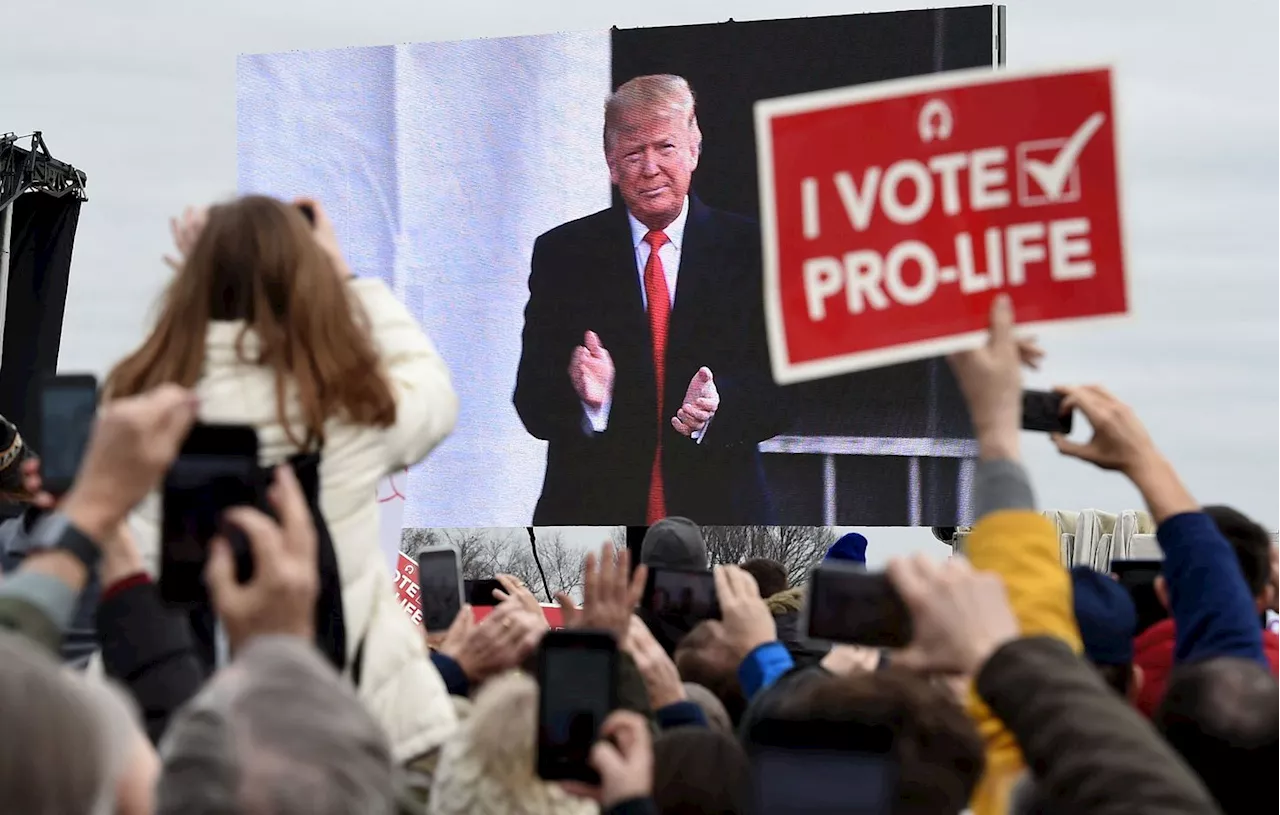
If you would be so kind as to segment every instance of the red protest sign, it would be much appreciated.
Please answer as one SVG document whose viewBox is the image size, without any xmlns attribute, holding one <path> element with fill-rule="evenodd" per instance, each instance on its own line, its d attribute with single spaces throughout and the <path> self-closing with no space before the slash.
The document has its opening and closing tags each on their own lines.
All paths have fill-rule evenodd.
<svg viewBox="0 0 1280 815">
<path fill-rule="evenodd" d="M 555 604 L 551 604 L 539 603 L 540 607 L 545 620 L 550 628 L 557 629 L 563 628 L 563 621 L 562 612 L 559 606 Z M 482 620 L 490 614 L 495 607 L 487 606 L 473 606 L 473 613 L 474 619 L 478 622 Z"/>
<path fill-rule="evenodd" d="M 943 354 L 975 345 L 984 336 L 992 297 L 1003 291 L 1012 296 L 1019 324 L 1073 322 L 1126 315 L 1130 307 L 1121 228 L 1116 130 L 1109 68 L 1038 74 L 968 71 L 757 102 L 755 109 L 764 246 L 765 306 L 774 376 L 784 384 Z"/>
<path fill-rule="evenodd" d="M 395 588 L 400 605 L 416 624 L 421 625 L 422 621 L 422 613 L 419 592 L 418 567 L 416 562 L 401 552 L 398 558 L 395 579 Z"/>
</svg>

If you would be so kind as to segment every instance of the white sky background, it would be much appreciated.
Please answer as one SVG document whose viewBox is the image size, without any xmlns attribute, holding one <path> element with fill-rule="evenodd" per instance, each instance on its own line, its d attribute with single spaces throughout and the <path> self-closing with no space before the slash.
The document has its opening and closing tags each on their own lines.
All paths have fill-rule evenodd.
<svg viewBox="0 0 1280 815">
<path fill-rule="evenodd" d="M 1273 1 L 1012 0 L 1008 15 L 1008 68 L 1112 61 L 1118 68 L 1125 211 L 1137 317 L 1131 324 L 1053 340 L 1046 375 L 1029 383 L 1100 381 L 1133 403 L 1200 499 L 1233 503 L 1274 530 L 1278 521 L 1278 230 L 1277 39 L 1280 11 Z M 826 0 L 658 0 L 630 5 L 584 0 L 473 0 L 466 4 L 407 3 L 390 0 L 225 0 L 213 5 L 148 0 L 43 0 L 41 12 L 61 24 L 22 26 L 0 48 L 0 132 L 43 131 L 52 153 L 88 173 L 90 200 L 83 209 L 76 245 L 61 353 L 61 370 L 103 372 L 145 333 L 149 309 L 168 275 L 159 259 L 168 248 L 167 218 L 183 206 L 231 195 L 236 186 L 235 59 L 236 54 L 608 28 L 892 10 L 925 4 Z M 1024 448 L 1042 506 L 1119 509 L 1138 506 L 1138 495 L 1118 477 L 1060 460 L 1044 439 L 1028 437 Z M 914 548 L 944 554 L 927 530 L 868 529 L 871 561 Z"/>
</svg>

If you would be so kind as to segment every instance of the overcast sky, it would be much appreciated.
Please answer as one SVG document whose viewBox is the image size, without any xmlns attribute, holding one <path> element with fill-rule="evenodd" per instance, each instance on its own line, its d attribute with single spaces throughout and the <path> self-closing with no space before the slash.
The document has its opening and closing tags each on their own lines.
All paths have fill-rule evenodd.
<svg viewBox="0 0 1280 815">
<path fill-rule="evenodd" d="M 1125 213 L 1136 317 L 1127 325 L 1058 337 L 1048 344 L 1047 373 L 1031 385 L 1096 380 L 1133 403 L 1200 499 L 1234 503 L 1273 529 L 1278 521 L 1278 205 L 1277 2 L 1014 0 L 1008 14 L 1008 66 L 1012 69 L 1109 61 L 1117 66 Z M 142 337 L 150 305 L 166 279 L 167 217 L 188 203 L 209 201 L 235 192 L 235 60 L 236 54 L 591 29 L 894 10 L 918 4 L 819 0 L 651 0 L 643 4 L 604 3 L 597 0 L 473 0 L 460 4 L 408 3 L 389 0 L 228 0 L 207 4 L 133 0 L 44 0 L 41 15 L 60 24 L 20 26 L 0 47 L 0 132 L 42 131 L 53 154 L 88 172 L 89 194 L 77 237 L 61 352 L 62 370 L 102 372 Z M 1059 459 L 1043 439 L 1027 438 L 1026 452 L 1043 506 L 1117 510 L 1139 506 L 1138 496 L 1119 478 Z M 870 530 L 873 560 L 916 545 L 939 553 L 927 530 Z"/>
</svg>

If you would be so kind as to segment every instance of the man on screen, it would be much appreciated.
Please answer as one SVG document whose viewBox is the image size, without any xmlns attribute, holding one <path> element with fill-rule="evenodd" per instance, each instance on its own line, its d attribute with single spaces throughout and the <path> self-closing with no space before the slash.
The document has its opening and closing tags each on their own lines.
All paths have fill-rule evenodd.
<svg viewBox="0 0 1280 815">
<path fill-rule="evenodd" d="M 689 191 L 702 147 L 692 91 L 681 77 L 663 75 L 632 78 L 606 102 L 604 136 L 606 162 L 623 204 L 554 228 L 535 241 L 514 404 L 528 432 L 548 442 L 546 476 L 533 520 L 535 524 L 649 524 L 669 515 L 685 515 L 702 524 L 769 523 L 772 514 L 756 444 L 781 430 L 780 401 L 769 371 L 762 312 L 760 238 L 756 222 L 708 207 Z"/>
</svg>

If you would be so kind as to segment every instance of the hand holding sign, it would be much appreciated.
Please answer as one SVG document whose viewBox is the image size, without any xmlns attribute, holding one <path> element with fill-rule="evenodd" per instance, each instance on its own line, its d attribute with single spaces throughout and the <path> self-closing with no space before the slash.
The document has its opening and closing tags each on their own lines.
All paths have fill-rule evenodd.
<svg viewBox="0 0 1280 815">
<path fill-rule="evenodd" d="M 962 72 L 759 102 L 756 106 L 757 141 L 761 154 L 761 195 L 767 324 L 775 379 L 782 385 L 974 348 L 984 335 L 992 297 L 1003 292 L 1014 298 L 1021 324 L 1079 321 L 1125 315 L 1129 307 L 1120 219 L 1116 141 L 1109 69 L 1033 74 Z"/>
</svg>

